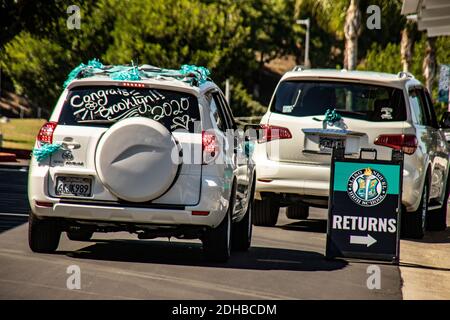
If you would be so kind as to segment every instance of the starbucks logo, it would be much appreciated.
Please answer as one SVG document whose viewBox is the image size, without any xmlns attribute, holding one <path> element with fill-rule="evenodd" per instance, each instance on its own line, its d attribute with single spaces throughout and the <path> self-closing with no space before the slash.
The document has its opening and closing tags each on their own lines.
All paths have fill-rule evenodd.
<svg viewBox="0 0 450 320">
<path fill-rule="evenodd" d="M 366 168 L 354 172 L 350 177 L 348 181 L 347 188 L 347 192 L 350 198 L 356 203 L 361 206 L 368 207 L 376 206 L 383 201 L 386 196 L 387 188 L 387 182 L 384 176 L 379 172 L 370 168 Z"/>
</svg>

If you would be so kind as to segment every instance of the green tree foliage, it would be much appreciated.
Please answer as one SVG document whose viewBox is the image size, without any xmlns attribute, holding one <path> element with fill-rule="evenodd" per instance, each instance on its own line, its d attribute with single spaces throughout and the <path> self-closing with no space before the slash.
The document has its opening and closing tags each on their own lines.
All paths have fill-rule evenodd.
<svg viewBox="0 0 450 320">
<path fill-rule="evenodd" d="M 231 78 L 232 90 L 232 106 L 236 115 L 247 115 L 260 114 L 265 109 L 254 99 L 261 99 L 262 95 L 253 97 L 248 92 L 257 93 L 264 79 L 266 64 L 274 59 L 287 55 L 296 55 L 298 64 L 303 62 L 305 28 L 295 23 L 296 19 L 311 18 L 310 59 L 313 67 L 340 68 L 343 60 L 343 30 L 346 10 L 351 0 L 126 0 L 103 0 L 75 3 L 71 0 L 56 0 L 52 2 L 38 2 L 22 0 L 1 0 L 0 63 L 3 71 L 2 80 L 6 76 L 18 93 L 25 95 L 36 105 L 50 109 L 55 104 L 65 78 L 72 68 L 93 58 L 99 58 L 106 63 L 147 63 L 169 68 L 175 68 L 185 63 L 203 65 L 211 69 L 213 79 L 222 86 L 227 78 Z M 360 9 L 362 13 L 363 30 L 359 40 L 359 69 L 393 72 L 401 71 L 399 46 L 400 32 L 404 27 L 405 19 L 400 13 L 401 1 L 381 0 L 360 0 Z M 66 28 L 67 6 L 77 4 L 81 10 L 81 30 L 70 30 Z M 381 7 L 381 30 L 366 29 L 367 7 L 374 4 Z M 418 36 L 415 45 L 412 70 L 420 80 L 425 40 Z M 436 42 L 438 63 L 450 63 L 450 37 L 441 37 Z M 264 90 L 264 97 L 271 96 Z"/>
<path fill-rule="evenodd" d="M 379 43 L 373 43 L 371 48 L 368 52 L 363 62 L 358 65 L 358 70 L 368 70 L 381 72 L 394 73 L 398 73 L 401 69 L 400 48 L 399 44 L 388 43 L 388 45 L 383 49 Z"/>
<path fill-rule="evenodd" d="M 292 38 L 292 18 L 287 18 L 288 5 L 294 3 L 277 0 L 234 1 L 230 0 L 211 1 L 203 0 L 143 0 L 137 1 L 101 0 L 93 3 L 80 5 L 82 17 L 80 30 L 68 30 L 66 26 L 67 8 L 72 1 L 61 0 L 38 7 L 38 11 L 49 18 L 40 21 L 36 30 L 30 25 L 17 25 L 11 32 L 23 30 L 2 42 L 1 65 L 19 92 L 25 94 L 37 105 L 51 108 L 56 100 L 65 77 L 73 67 L 95 57 L 100 58 L 106 63 L 147 63 L 169 68 L 176 68 L 185 63 L 203 65 L 212 70 L 214 80 L 220 84 L 229 76 L 236 77 L 240 99 L 235 99 L 237 104 L 233 106 L 239 114 L 243 110 L 250 110 L 256 105 L 243 86 L 251 87 L 260 66 L 255 57 L 258 53 L 265 57 L 264 62 L 291 51 L 288 43 Z M 30 4 L 20 0 L 3 6 L 17 20 L 37 19 L 30 11 Z"/>
<path fill-rule="evenodd" d="M 64 67 L 68 58 L 67 51 L 58 44 L 47 39 L 40 39 L 26 31 L 19 34 L 4 47 L 1 60 L 1 67 L 6 73 L 10 75 L 17 93 L 29 98 L 38 106 L 49 109 L 54 105 L 55 99 L 59 94 L 61 89 L 60 85 L 66 75 L 54 71 L 56 70 L 65 69 Z"/>
</svg>

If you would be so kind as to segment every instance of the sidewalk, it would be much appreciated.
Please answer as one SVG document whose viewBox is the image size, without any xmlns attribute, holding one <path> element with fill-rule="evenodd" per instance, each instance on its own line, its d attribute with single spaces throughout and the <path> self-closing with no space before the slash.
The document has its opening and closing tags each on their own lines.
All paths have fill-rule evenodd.
<svg viewBox="0 0 450 320">
<path fill-rule="evenodd" d="M 0 148 L 0 167 L 19 166 L 28 166 L 30 161 L 30 158 L 31 150 L 14 149 L 8 148 Z"/>
<path fill-rule="evenodd" d="M 405 300 L 416 299 L 450 299 L 450 227 L 447 230 L 442 232 L 428 232 L 424 238 L 420 241 L 404 240 L 401 241 L 401 259 L 400 270 L 403 281 L 402 293 Z M 448 216 L 448 225 L 450 226 L 450 216 Z"/>
</svg>

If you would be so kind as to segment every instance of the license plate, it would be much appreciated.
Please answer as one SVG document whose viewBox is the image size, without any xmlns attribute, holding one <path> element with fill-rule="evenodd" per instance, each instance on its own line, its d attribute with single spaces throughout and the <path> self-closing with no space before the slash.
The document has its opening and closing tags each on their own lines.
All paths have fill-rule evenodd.
<svg viewBox="0 0 450 320">
<path fill-rule="evenodd" d="M 334 146 L 345 148 L 345 139 L 336 138 L 324 137 L 319 137 L 319 146 L 320 152 L 327 153 L 331 153 L 332 150 Z"/>
<path fill-rule="evenodd" d="M 92 178 L 86 177 L 76 177 L 60 176 L 56 178 L 56 189 L 55 191 L 56 195 L 63 196 L 88 197 L 91 196 L 91 192 Z"/>
</svg>

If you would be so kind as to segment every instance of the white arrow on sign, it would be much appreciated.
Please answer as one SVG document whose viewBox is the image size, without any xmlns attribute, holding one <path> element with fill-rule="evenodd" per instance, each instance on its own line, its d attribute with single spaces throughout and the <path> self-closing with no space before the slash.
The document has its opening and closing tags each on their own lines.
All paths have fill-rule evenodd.
<svg viewBox="0 0 450 320">
<path fill-rule="evenodd" d="M 350 244 L 358 244 L 367 245 L 367 247 L 369 247 L 377 242 L 378 241 L 368 234 L 367 236 L 355 236 L 351 235 L 350 238 Z"/>
</svg>

